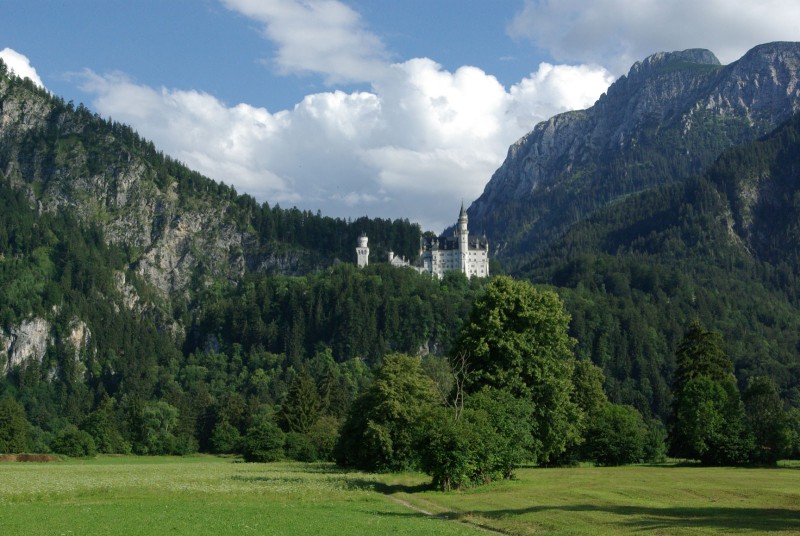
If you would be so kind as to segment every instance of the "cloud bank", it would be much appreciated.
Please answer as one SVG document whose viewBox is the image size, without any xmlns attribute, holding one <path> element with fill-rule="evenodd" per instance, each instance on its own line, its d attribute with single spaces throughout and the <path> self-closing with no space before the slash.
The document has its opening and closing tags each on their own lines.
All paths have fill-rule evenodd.
<svg viewBox="0 0 800 536">
<path fill-rule="evenodd" d="M 121 74 L 100 75 L 86 70 L 82 89 L 95 95 L 93 105 L 100 113 L 132 125 L 163 150 L 191 167 L 272 204 L 293 205 L 341 217 L 365 215 L 409 218 L 437 231 L 453 222 L 461 201 L 475 199 L 504 157 L 509 145 L 538 122 L 565 110 L 589 106 L 613 80 L 607 72 L 599 68 L 540 65 L 539 70 L 507 90 L 493 77 L 474 67 L 462 67 L 452 74 L 430 59 L 415 59 L 387 66 L 385 76 L 373 82 L 373 91 L 347 93 L 336 91 L 308 95 L 291 110 L 275 112 L 245 104 L 228 106 L 206 93 L 139 86 Z"/>
<path fill-rule="evenodd" d="M 29 78 L 35 84 L 40 87 L 44 88 L 44 84 L 35 70 L 30 63 L 29 59 L 25 56 L 9 48 L 0 49 L 0 57 L 7 66 L 13 73 L 22 78 Z"/>
<path fill-rule="evenodd" d="M 267 2 L 252 0 L 225 0 L 225 6 L 255 21 L 276 50 L 273 65 L 282 73 L 312 73 L 323 77 L 329 85 L 344 82 L 366 83 L 371 90 L 346 93 L 336 90 L 308 95 L 290 110 L 273 112 L 246 104 L 230 106 L 204 92 L 140 86 L 122 74 L 83 73 L 83 89 L 94 96 L 93 107 L 102 114 L 131 125 L 167 153 L 216 180 L 223 181 L 270 204 L 292 205 L 334 216 L 357 217 L 362 215 L 411 219 L 436 232 L 453 223 L 462 199 L 467 203 L 477 197 L 506 154 L 508 146 L 542 120 L 562 111 L 590 106 L 614 79 L 603 67 L 541 64 L 538 70 L 508 89 L 493 76 L 475 67 L 465 66 L 450 73 L 428 57 L 392 63 L 381 40 L 367 30 L 358 14 L 339 1 L 278 0 Z"/>
<path fill-rule="evenodd" d="M 538 47 L 549 52 L 556 61 L 600 64 L 608 67 L 616 76 L 626 73 L 631 65 L 655 52 L 702 48 L 711 49 L 724 64 L 734 61 L 755 45 L 779 40 L 796 41 L 800 35 L 800 3 L 795 0 L 592 0 L 526 0 L 524 6 L 509 25 L 508 31 L 511 36 L 529 39 Z"/>
</svg>

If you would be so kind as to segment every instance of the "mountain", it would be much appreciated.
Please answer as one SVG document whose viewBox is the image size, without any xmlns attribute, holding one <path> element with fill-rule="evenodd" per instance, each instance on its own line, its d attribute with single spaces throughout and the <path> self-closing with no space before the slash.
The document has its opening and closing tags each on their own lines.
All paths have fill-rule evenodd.
<svg viewBox="0 0 800 536">
<path fill-rule="evenodd" d="M 0 171 L 3 179 L 41 213 L 70 212 L 85 226 L 98 225 L 104 241 L 124 249 L 133 271 L 153 285 L 164 298 L 190 295 L 192 277 L 201 273 L 210 280 L 222 278 L 234 282 L 250 271 L 303 274 L 331 264 L 335 259 L 352 260 L 357 235 L 368 231 L 379 255 L 390 249 L 409 257 L 417 254 L 420 229 L 406 221 L 360 220 L 350 223 L 299 210 L 259 205 L 251 197 L 237 195 L 234 189 L 200 175 L 162 153 L 127 126 L 100 118 L 82 105 L 75 107 L 26 81 L 9 77 L 0 63 Z"/>
<path fill-rule="evenodd" d="M 370 377 L 370 366 L 392 351 L 431 355 L 424 361 L 430 375 L 449 379 L 445 355 L 483 282 L 450 273 L 441 281 L 376 263 L 360 271 L 354 265 L 356 236 L 367 231 L 377 259 L 390 249 L 412 258 L 419 244 L 420 228 L 410 222 L 361 218 L 347 221 L 254 201 L 164 155 L 128 127 L 103 118 L 8 74 L 0 62 L 0 398 L 10 395 L 22 404 L 31 426 L 30 450 L 45 449 L 67 424 L 92 432 L 107 452 L 175 453 L 200 449 L 221 452 L 260 417 L 277 412 L 299 378 L 313 378 L 326 413 L 338 419 Z M 675 348 L 693 318 L 722 333 L 742 388 L 757 375 L 773 378 L 787 404 L 800 408 L 800 213 L 797 45 L 782 43 L 760 46 L 725 68 L 706 50 L 653 55 L 615 83 L 592 109 L 556 116 L 519 141 L 471 210 L 475 228 L 490 232 L 513 274 L 556 289 L 565 301 L 578 358 L 592 360 L 603 369 L 608 397 L 662 419 L 669 413 Z M 152 424 L 170 432 L 164 441 L 153 445 Z"/>
<path fill-rule="evenodd" d="M 768 135 L 723 152 L 704 174 L 630 195 L 601 208 L 568 230 L 519 269 L 519 275 L 557 288 L 573 318 L 571 330 L 577 341 L 577 356 L 591 360 L 604 369 L 609 397 L 661 416 L 669 415 L 675 347 L 693 318 L 722 333 L 726 352 L 733 360 L 741 389 L 755 376 L 768 376 L 776 383 L 786 403 L 800 406 L 800 191 L 800 114 L 795 115 Z"/>
<path fill-rule="evenodd" d="M 573 224 L 583 220 L 601 208 L 631 194 L 700 174 L 726 149 L 767 134 L 800 108 L 798 73 L 800 66 L 800 43 L 779 42 L 756 46 L 736 62 L 723 67 L 711 52 L 697 49 L 653 55 L 633 65 L 627 76 L 620 77 L 590 109 L 563 113 L 535 126 L 533 130 L 511 146 L 506 159 L 487 184 L 484 192 L 468 209 L 471 225 L 485 230 L 498 255 L 511 270 L 559 238 Z"/>
<path fill-rule="evenodd" d="M 450 347 L 482 281 L 450 273 L 442 281 L 377 262 L 361 270 L 355 266 L 356 238 L 367 232 L 374 261 L 386 257 L 389 250 L 410 258 L 418 253 L 421 229 L 408 221 L 361 218 L 352 221 L 261 203 L 195 172 L 162 153 L 127 126 L 100 117 L 13 75 L 0 61 L 0 399 L 11 397 L 21 404 L 29 424 L 28 451 L 48 452 L 63 433 L 89 432 L 102 452 L 179 453 L 201 450 L 227 453 L 249 427 L 279 410 L 295 380 L 312 378 L 332 432 L 355 396 L 370 379 L 371 367 L 389 352 L 435 354 L 428 362 L 443 379 L 448 374 L 442 355 Z"/>
</svg>

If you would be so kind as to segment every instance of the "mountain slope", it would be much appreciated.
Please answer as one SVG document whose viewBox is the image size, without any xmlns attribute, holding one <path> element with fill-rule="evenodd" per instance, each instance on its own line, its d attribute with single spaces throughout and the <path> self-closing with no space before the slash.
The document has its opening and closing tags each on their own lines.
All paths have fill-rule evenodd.
<svg viewBox="0 0 800 536">
<path fill-rule="evenodd" d="M 234 283 L 249 271 L 303 274 L 331 264 L 335 259 L 352 260 L 357 235 L 368 231 L 377 256 L 391 249 L 409 258 L 418 254 L 420 228 L 408 222 L 361 218 L 352 223 L 294 209 L 286 210 L 257 204 L 250 196 L 238 196 L 233 188 L 215 182 L 167 157 L 125 125 L 105 120 L 81 106 L 75 107 L 24 80 L 9 76 L 4 65 L 0 62 L 0 178 L 19 191 L 41 213 L 56 213 L 65 209 L 85 226 L 97 225 L 105 241 L 124 249 L 130 269 L 156 288 L 162 299 L 188 299 L 198 277 L 208 283 L 220 279 Z"/>
<path fill-rule="evenodd" d="M 469 210 L 470 222 L 486 231 L 500 256 L 512 269 L 559 237 L 572 224 L 582 220 L 616 198 L 659 185 L 678 181 L 704 171 L 723 150 L 768 133 L 800 108 L 800 89 L 798 85 L 800 43 L 772 43 L 756 47 L 732 65 L 722 66 L 710 51 L 698 50 L 655 54 L 632 67 L 628 75 L 618 79 L 590 109 L 561 114 L 535 126 L 534 130 L 512 145 L 506 159 Z"/>
<path fill-rule="evenodd" d="M 573 317 L 572 333 L 578 341 L 577 353 L 605 368 L 609 396 L 662 416 L 669 414 L 674 351 L 688 322 L 695 318 L 723 333 L 727 351 L 735 364 L 741 388 L 754 376 L 767 375 L 776 381 L 785 400 L 794 405 L 800 404 L 800 231 L 800 113 L 762 139 L 725 151 L 705 175 L 632 195 L 606 206 L 573 227 L 520 271 L 535 281 L 558 286 Z"/>
</svg>

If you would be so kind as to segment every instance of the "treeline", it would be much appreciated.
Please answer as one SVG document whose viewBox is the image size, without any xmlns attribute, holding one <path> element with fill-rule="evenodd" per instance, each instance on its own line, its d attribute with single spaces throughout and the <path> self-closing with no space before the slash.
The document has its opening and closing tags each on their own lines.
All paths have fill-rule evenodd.
<svg viewBox="0 0 800 536">
<path fill-rule="evenodd" d="M 373 264 L 362 270 L 351 264 L 342 263 L 326 270 L 299 277 L 248 275 L 233 289 L 208 288 L 192 306 L 194 317 L 189 327 L 184 349 L 187 353 L 202 352 L 209 348 L 230 349 L 237 345 L 246 353 L 258 348 L 275 353 L 282 353 L 297 366 L 321 347 L 329 348 L 334 359 L 338 362 L 357 357 L 369 364 L 377 363 L 383 355 L 393 352 L 443 354 L 451 347 L 462 321 L 468 313 L 472 297 L 484 282 L 478 279 L 468 280 L 458 272 L 449 273 L 442 281 L 417 273 L 412 269 L 398 269 L 385 264 Z"/>
</svg>

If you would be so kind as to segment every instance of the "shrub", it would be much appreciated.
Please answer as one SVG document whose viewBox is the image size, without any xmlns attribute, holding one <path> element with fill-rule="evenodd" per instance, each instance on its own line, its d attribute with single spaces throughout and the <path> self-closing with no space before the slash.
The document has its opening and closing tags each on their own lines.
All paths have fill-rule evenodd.
<svg viewBox="0 0 800 536">
<path fill-rule="evenodd" d="M 306 462 L 313 462 L 318 460 L 318 454 L 316 449 L 307 434 L 296 432 L 288 432 L 285 437 L 284 450 L 286 457 L 297 461 Z"/>
<path fill-rule="evenodd" d="M 631 406 L 606 403 L 589 424 L 585 446 L 587 457 L 599 465 L 612 466 L 641 462 L 644 457 L 645 446 L 648 438 L 648 430 L 640 413 Z"/>
<path fill-rule="evenodd" d="M 229 454 L 235 452 L 239 449 L 239 445 L 241 441 L 239 430 L 228 422 L 220 422 L 214 428 L 210 440 L 212 451 L 219 454 Z"/>
<path fill-rule="evenodd" d="M 242 453 L 245 461 L 252 462 L 271 462 L 280 460 L 283 456 L 283 449 L 285 441 L 285 434 L 274 421 L 267 420 L 263 420 L 247 430 L 242 443 Z"/>
<path fill-rule="evenodd" d="M 418 447 L 423 470 L 432 476 L 434 486 L 443 490 L 466 488 L 513 476 L 513 469 L 529 457 L 533 456 L 534 441 L 531 434 L 531 420 L 532 404 L 527 400 L 514 397 L 508 390 L 485 388 L 466 399 L 464 409 L 458 416 L 450 410 L 438 408 L 430 412 L 426 419 Z"/>
<path fill-rule="evenodd" d="M 54 452 L 72 457 L 91 457 L 97 454 L 96 446 L 93 437 L 87 432 L 79 429 L 73 425 L 69 425 L 58 433 L 53 442 L 52 448 Z"/>
<path fill-rule="evenodd" d="M 27 443 L 28 428 L 29 424 L 26 417 L 25 411 L 21 404 L 9 397 L 5 397 L 0 402 L 0 453 L 16 453 L 24 451 Z"/>
<path fill-rule="evenodd" d="M 317 452 L 318 459 L 322 461 L 333 461 L 334 457 L 333 455 L 335 447 L 339 439 L 339 429 L 341 425 L 340 420 L 332 416 L 327 415 L 319 418 L 311 427 L 307 435 Z"/>
<path fill-rule="evenodd" d="M 432 380 L 422 371 L 420 358 L 401 354 L 392 354 L 385 357 L 383 363 L 376 373 L 376 380 L 353 404 L 342 428 L 342 433 L 335 452 L 337 463 L 370 471 L 396 471 L 415 466 L 417 462 L 417 453 L 414 446 L 421 418 L 433 407 L 436 397 Z"/>
</svg>

